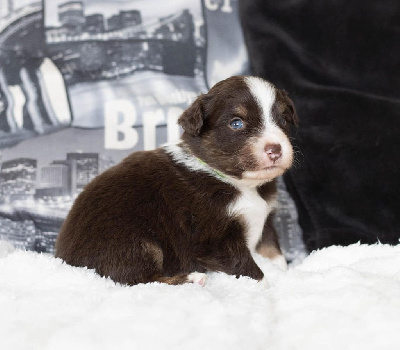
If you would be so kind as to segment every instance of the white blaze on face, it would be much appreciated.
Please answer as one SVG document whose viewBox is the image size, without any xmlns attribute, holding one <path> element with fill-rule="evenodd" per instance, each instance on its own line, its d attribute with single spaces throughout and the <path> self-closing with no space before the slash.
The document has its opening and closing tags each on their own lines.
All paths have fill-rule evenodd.
<svg viewBox="0 0 400 350">
<path fill-rule="evenodd" d="M 271 84 L 261 79 L 254 77 L 246 77 L 245 82 L 249 88 L 251 93 L 253 95 L 262 111 L 264 119 L 264 122 L 266 125 L 274 123 L 271 117 L 271 113 L 273 105 L 275 101 L 276 96 L 275 89 Z"/>
<path fill-rule="evenodd" d="M 273 118 L 272 109 L 276 100 L 276 91 L 273 85 L 261 79 L 254 77 L 246 77 L 245 81 L 255 99 L 262 113 L 263 122 L 263 126 L 259 136 L 251 140 L 253 154 L 257 160 L 259 170 L 253 171 L 247 171 L 243 173 L 243 178 L 251 180 L 271 180 L 280 175 L 291 166 L 293 159 L 293 150 L 288 138 L 281 128 L 276 123 Z M 265 147 L 269 144 L 280 144 L 282 155 L 273 165 L 265 151 Z"/>
</svg>

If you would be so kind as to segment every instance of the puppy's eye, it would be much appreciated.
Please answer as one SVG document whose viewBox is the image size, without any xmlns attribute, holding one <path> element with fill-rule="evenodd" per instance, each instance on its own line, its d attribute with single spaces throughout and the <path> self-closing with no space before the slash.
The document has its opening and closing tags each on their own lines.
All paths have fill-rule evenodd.
<svg viewBox="0 0 400 350">
<path fill-rule="evenodd" d="M 230 124 L 231 128 L 236 130 L 238 129 L 242 129 L 244 126 L 244 124 L 242 120 L 240 119 L 234 119 Z"/>
</svg>

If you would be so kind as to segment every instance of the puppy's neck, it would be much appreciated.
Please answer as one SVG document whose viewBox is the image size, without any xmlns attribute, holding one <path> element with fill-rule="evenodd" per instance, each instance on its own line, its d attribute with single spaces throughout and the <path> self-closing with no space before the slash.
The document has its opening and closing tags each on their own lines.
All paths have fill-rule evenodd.
<svg viewBox="0 0 400 350">
<path fill-rule="evenodd" d="M 210 168 L 208 169 L 216 175 L 216 177 L 217 177 L 221 179 L 225 179 L 229 176 L 209 166 L 206 162 L 201 159 L 197 157 L 196 158 L 197 160 L 208 168 Z"/>
<path fill-rule="evenodd" d="M 267 182 L 268 181 L 264 181 L 249 179 L 242 179 L 231 176 L 227 174 L 208 165 L 205 161 L 193 154 L 188 146 L 183 142 L 179 142 L 181 143 L 167 144 L 162 147 L 173 159 L 176 163 L 181 164 L 193 171 L 206 173 L 221 181 L 229 184 L 234 186 L 238 188 L 248 187 L 252 188 L 257 187 Z"/>
<path fill-rule="evenodd" d="M 222 172 L 211 167 L 204 161 L 198 157 L 193 154 L 188 146 L 183 142 L 178 143 L 167 144 L 162 147 L 173 159 L 176 163 L 184 166 L 192 171 L 206 173 L 214 177 L 223 182 L 231 184 L 230 177 Z"/>
</svg>

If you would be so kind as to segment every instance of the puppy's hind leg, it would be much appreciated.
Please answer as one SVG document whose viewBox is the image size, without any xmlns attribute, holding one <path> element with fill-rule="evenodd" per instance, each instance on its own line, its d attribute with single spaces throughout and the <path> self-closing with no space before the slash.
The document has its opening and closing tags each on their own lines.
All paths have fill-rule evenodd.
<svg viewBox="0 0 400 350">
<path fill-rule="evenodd" d="M 180 274 L 170 277 L 164 277 L 166 276 L 159 277 L 155 277 L 153 281 L 156 282 L 160 282 L 165 283 L 171 285 L 176 285 L 188 283 L 192 283 L 197 284 L 201 286 L 205 285 L 207 279 L 207 275 L 203 273 L 195 272 L 188 274 Z"/>
<path fill-rule="evenodd" d="M 188 283 L 192 283 L 204 286 L 207 278 L 206 274 L 202 273 L 194 272 L 189 274 L 185 273 L 179 274 L 172 276 L 163 276 L 163 261 L 164 257 L 161 249 L 158 245 L 153 242 L 142 241 L 141 245 L 142 251 L 142 257 L 149 262 L 151 262 L 154 264 L 153 268 L 156 272 L 149 280 L 144 282 L 158 282 L 165 283 L 171 285 L 176 285 Z"/>
<path fill-rule="evenodd" d="M 165 283 L 171 285 L 178 285 L 188 283 L 192 283 L 204 286 L 206 282 L 207 276 L 206 274 L 197 272 L 193 272 L 189 274 L 185 273 L 179 274 L 172 276 L 163 276 L 163 261 L 164 257 L 161 248 L 157 245 L 153 243 L 146 242 L 142 242 L 142 251 L 143 257 L 146 257 L 150 261 L 152 261 L 157 272 L 151 277 L 149 282 L 158 282 Z"/>
<path fill-rule="evenodd" d="M 106 250 L 96 256 L 97 261 L 95 268 L 99 274 L 110 278 L 116 282 L 129 285 L 135 285 L 141 283 L 146 283 L 153 282 L 155 276 L 161 276 L 163 269 L 163 252 L 157 242 L 141 238 L 133 241 L 118 242 L 118 244 L 111 246 Z"/>
<path fill-rule="evenodd" d="M 204 287 L 207 277 L 204 273 L 195 272 L 188 274 L 189 273 L 184 273 L 171 276 L 165 276 L 163 271 L 164 255 L 162 250 L 156 242 L 142 239 L 138 245 L 139 248 L 136 252 L 136 260 L 130 265 L 134 269 L 135 277 L 134 276 L 135 282 L 130 284 L 157 282 L 165 283 L 171 285 L 176 285 L 188 283 L 193 283 Z"/>
</svg>

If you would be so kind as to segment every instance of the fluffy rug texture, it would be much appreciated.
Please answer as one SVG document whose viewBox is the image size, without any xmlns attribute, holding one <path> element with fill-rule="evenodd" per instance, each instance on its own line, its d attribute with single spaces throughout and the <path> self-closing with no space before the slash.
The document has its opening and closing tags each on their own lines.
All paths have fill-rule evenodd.
<svg viewBox="0 0 400 350">
<path fill-rule="evenodd" d="M 0 241 L 0 329 L 1 349 L 97 349 L 308 349 L 400 349 L 400 338 L 397 333 L 400 328 L 400 246 L 378 245 L 353 245 L 346 247 L 331 247 L 313 253 L 299 265 L 284 272 L 274 266 L 266 259 L 256 256 L 256 260 L 268 277 L 270 288 L 264 288 L 249 278 L 236 278 L 220 273 L 211 273 L 205 287 L 194 285 L 170 286 L 156 283 L 131 287 L 122 286 L 100 277 L 90 270 L 68 266 L 52 256 L 24 251 L 12 251 Z"/>
</svg>

